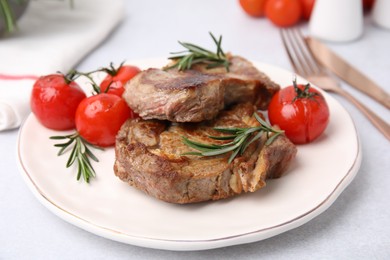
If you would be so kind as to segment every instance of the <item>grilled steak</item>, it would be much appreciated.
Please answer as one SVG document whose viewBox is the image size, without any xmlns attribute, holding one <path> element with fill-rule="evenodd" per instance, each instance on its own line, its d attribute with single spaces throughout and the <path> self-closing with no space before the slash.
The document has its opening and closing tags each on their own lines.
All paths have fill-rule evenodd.
<svg viewBox="0 0 390 260">
<path fill-rule="evenodd" d="M 217 113 L 224 108 L 224 86 L 222 86 L 220 77 L 201 73 L 193 70 L 188 70 L 184 72 L 173 70 L 166 71 L 152 68 L 142 72 L 137 75 L 126 85 L 126 89 L 123 97 L 132 109 L 144 119 L 154 119 L 167 120 L 177 122 L 197 122 L 214 118 Z"/>
<path fill-rule="evenodd" d="M 167 202 L 183 204 L 211 200 L 217 200 L 230 197 L 245 192 L 253 192 L 265 186 L 266 178 L 276 178 L 280 177 L 296 154 L 296 147 L 283 135 L 278 136 L 270 145 L 264 145 L 266 139 L 265 135 L 256 142 L 251 143 L 243 154 L 235 158 L 232 163 L 228 164 L 230 154 L 208 157 L 201 157 L 193 155 L 183 156 L 182 154 L 192 150 L 181 141 L 183 136 L 199 142 L 216 142 L 216 140 L 210 141 L 209 135 L 219 135 L 223 134 L 212 128 L 216 126 L 235 127 L 248 127 L 260 125 L 253 115 L 255 108 L 251 103 L 242 103 L 220 113 L 216 119 L 199 123 L 174 123 L 166 121 L 135 119 L 128 120 L 122 127 L 117 136 L 115 151 L 116 157 L 114 168 L 115 174 L 122 180 L 152 196 Z"/>
<path fill-rule="evenodd" d="M 173 69 L 165 71 L 161 69 L 149 69 L 140 73 L 127 83 L 123 97 L 131 108 L 144 119 L 151 119 L 168 120 L 174 122 L 198 122 L 212 119 L 226 106 L 241 102 L 250 102 L 257 105 L 261 109 L 266 109 L 272 96 L 280 87 L 269 79 L 265 74 L 259 71 L 248 61 L 243 58 L 236 56 L 231 56 L 229 59 L 231 63 L 229 72 L 226 72 L 225 68 L 206 69 L 205 64 L 197 64 L 192 70 L 180 71 Z"/>
</svg>

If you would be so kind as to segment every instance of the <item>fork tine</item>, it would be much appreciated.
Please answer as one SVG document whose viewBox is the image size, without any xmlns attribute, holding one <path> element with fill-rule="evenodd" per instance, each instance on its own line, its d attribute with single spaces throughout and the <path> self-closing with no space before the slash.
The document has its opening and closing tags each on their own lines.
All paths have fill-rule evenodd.
<svg viewBox="0 0 390 260">
<path fill-rule="evenodd" d="M 301 31 L 297 28 L 294 30 L 293 30 L 296 36 L 297 43 L 299 43 L 298 45 L 301 51 L 302 55 L 306 62 L 306 63 L 310 69 L 311 69 L 313 74 L 319 74 L 322 72 L 322 68 L 315 59 L 313 55 L 311 50 L 309 48 Z"/>
<path fill-rule="evenodd" d="M 287 52 L 290 61 L 295 71 L 299 74 L 303 76 L 313 75 L 318 74 L 322 74 L 323 70 L 322 69 L 314 58 L 300 30 L 296 28 L 291 29 L 287 28 L 285 29 L 281 29 L 282 42 Z"/>
<path fill-rule="evenodd" d="M 292 65 L 295 72 L 302 75 L 303 73 L 300 66 L 295 61 L 295 59 L 292 54 L 293 51 L 291 50 L 289 42 L 290 42 L 289 38 L 287 38 L 287 32 L 285 29 L 281 29 L 280 32 L 282 40 L 282 42 L 286 51 L 291 64 Z"/>
<path fill-rule="evenodd" d="M 306 76 L 312 74 L 312 72 L 306 61 L 304 53 L 302 52 L 301 43 L 300 43 L 298 38 L 294 32 L 293 29 L 286 29 L 287 35 L 290 42 L 291 48 L 295 55 L 296 63 L 299 63 L 301 68 L 302 73 L 300 73 L 301 75 Z"/>
</svg>

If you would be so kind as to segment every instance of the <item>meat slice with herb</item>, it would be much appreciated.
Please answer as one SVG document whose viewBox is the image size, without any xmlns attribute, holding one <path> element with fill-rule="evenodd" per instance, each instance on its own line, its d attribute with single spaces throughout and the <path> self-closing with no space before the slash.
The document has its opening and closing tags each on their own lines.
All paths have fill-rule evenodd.
<svg viewBox="0 0 390 260">
<path fill-rule="evenodd" d="M 217 47 L 216 53 L 190 43 L 178 42 L 187 50 L 174 53 L 176 55 L 169 58 L 173 61 L 162 69 L 149 69 L 140 73 L 125 85 L 124 98 L 130 107 L 144 119 L 154 119 L 167 120 L 175 122 L 198 122 L 214 118 L 221 110 L 230 105 L 242 102 L 250 102 L 256 105 L 259 109 L 266 110 L 273 95 L 280 89 L 279 85 L 273 82 L 270 78 L 260 71 L 250 62 L 242 57 L 225 54 L 221 48 L 222 36 L 218 40 L 210 33 L 210 34 Z"/>
<path fill-rule="evenodd" d="M 214 118 L 221 110 L 230 105 L 242 102 L 250 102 L 257 105 L 259 109 L 266 109 L 273 95 L 278 91 L 280 87 L 269 79 L 266 75 L 255 68 L 252 63 L 241 57 L 235 56 L 229 57 L 229 72 L 227 72 L 225 67 L 219 67 L 208 69 L 206 63 L 201 63 L 194 65 L 192 69 L 182 71 L 175 68 L 166 70 L 160 69 L 149 69 L 140 73 L 131 80 L 125 87 L 125 92 L 123 96 L 130 107 L 144 119 L 152 119 L 167 120 L 175 122 L 198 122 Z"/>
<path fill-rule="evenodd" d="M 285 172 L 296 153 L 296 148 L 284 135 L 281 131 L 273 128 L 263 121 L 255 112 L 256 108 L 250 103 L 241 103 L 228 110 L 224 110 L 215 119 L 198 123 L 174 123 L 166 121 L 135 119 L 128 120 L 122 127 L 118 134 L 115 148 L 116 158 L 114 169 L 117 176 L 122 180 L 152 196 L 164 201 L 181 204 L 228 198 L 246 192 L 253 192 L 265 186 L 267 178 L 278 178 Z M 240 130 L 234 133 L 233 129 Z M 231 139 L 232 135 L 238 138 Z"/>
</svg>

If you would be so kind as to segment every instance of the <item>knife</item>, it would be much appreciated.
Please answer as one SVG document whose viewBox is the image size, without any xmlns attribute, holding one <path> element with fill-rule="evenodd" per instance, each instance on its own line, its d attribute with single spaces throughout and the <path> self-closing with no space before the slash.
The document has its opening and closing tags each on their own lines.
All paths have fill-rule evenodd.
<svg viewBox="0 0 390 260">
<path fill-rule="evenodd" d="M 389 109 L 390 109 L 390 95 L 380 88 L 377 84 L 344 60 L 327 47 L 326 45 L 315 39 L 310 37 L 306 37 L 306 41 L 311 51 L 317 60 L 336 75 L 355 88 L 371 97 Z"/>
</svg>

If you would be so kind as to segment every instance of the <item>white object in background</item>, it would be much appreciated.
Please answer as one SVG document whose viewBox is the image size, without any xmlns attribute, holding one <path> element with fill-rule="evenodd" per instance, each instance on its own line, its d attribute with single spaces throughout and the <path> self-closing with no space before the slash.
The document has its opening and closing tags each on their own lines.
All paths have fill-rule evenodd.
<svg viewBox="0 0 390 260">
<path fill-rule="evenodd" d="M 339 42 L 342 42 L 355 40 L 361 36 L 363 31 L 363 15 L 362 2 L 359 0 L 316 0 L 309 24 L 309 29 L 311 36 L 324 40 Z"/>
<path fill-rule="evenodd" d="M 378 25 L 385 28 L 390 29 L 390 1 L 388 0 L 376 0 L 372 12 L 373 21 Z"/>
<path fill-rule="evenodd" d="M 69 8 L 68 3 L 61 1 L 32 1 L 23 17 L 18 22 L 19 32 L 13 36 L 1 39 L 0 46 L 0 131 L 19 127 L 21 123 L 27 116 L 29 112 L 29 99 L 34 80 L 18 79 L 18 77 L 25 78 L 25 76 L 39 76 L 60 71 L 65 73 L 79 62 L 90 52 L 102 42 L 119 23 L 125 15 L 124 8 L 124 0 L 113 0 L 109 1 L 105 0 L 85 0 L 76 2 L 74 9 Z M 97 63 L 97 67 L 102 66 Z"/>
<path fill-rule="evenodd" d="M 0 131 L 9 129 L 13 129 L 19 127 L 22 122 L 26 117 L 30 111 L 29 104 L 29 100 L 32 86 L 35 80 L 31 79 L 15 80 L 0 80 Z"/>
</svg>

